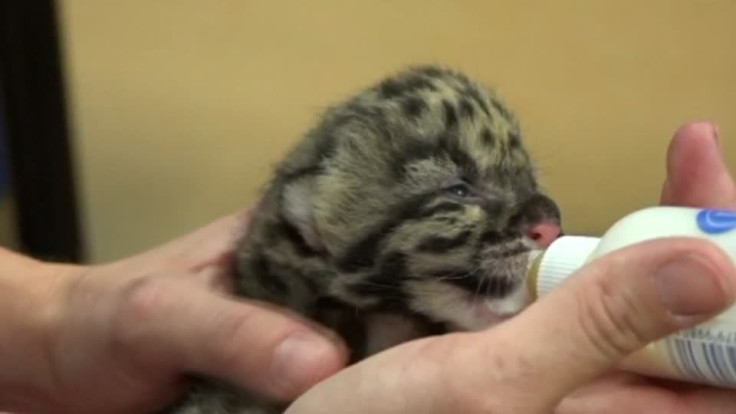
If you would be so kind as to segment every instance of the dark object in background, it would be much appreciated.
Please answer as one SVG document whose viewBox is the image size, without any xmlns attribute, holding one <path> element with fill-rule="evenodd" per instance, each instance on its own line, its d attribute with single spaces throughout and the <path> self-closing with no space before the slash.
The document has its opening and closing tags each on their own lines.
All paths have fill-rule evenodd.
<svg viewBox="0 0 736 414">
<path fill-rule="evenodd" d="M 5 106 L 3 100 L 3 94 L 2 83 L 0 83 L 0 201 L 6 199 L 11 195 L 10 182 L 10 167 L 8 163 L 8 150 L 6 124 L 5 116 L 6 112 Z"/>
<path fill-rule="evenodd" d="M 0 5 L 0 85 L 6 128 L 12 192 L 15 202 L 18 242 L 22 252 L 38 258 L 78 262 L 84 258 L 77 204 L 72 155 L 68 129 L 57 16 L 54 1 L 1 0 Z"/>
</svg>

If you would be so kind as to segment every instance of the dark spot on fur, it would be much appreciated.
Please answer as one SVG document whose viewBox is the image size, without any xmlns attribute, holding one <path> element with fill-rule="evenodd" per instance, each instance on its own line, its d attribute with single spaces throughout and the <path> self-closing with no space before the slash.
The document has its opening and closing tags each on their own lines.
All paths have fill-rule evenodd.
<svg viewBox="0 0 736 414">
<path fill-rule="evenodd" d="M 317 175 L 323 172 L 323 168 L 319 165 L 304 166 L 306 167 L 297 168 L 287 171 L 283 172 L 282 176 L 285 182 L 295 180 L 305 176 L 312 175 Z"/>
<path fill-rule="evenodd" d="M 406 261 L 406 254 L 399 252 L 393 252 L 387 254 L 382 260 L 376 273 L 366 277 L 364 281 L 357 283 L 351 287 L 351 292 L 360 296 L 365 296 L 373 298 L 379 298 L 384 308 L 389 304 L 404 306 L 408 299 L 402 284 L 404 281 L 409 279 L 409 274 Z"/>
<path fill-rule="evenodd" d="M 370 131 L 383 139 L 388 140 L 392 137 L 387 125 L 386 118 L 382 108 L 374 105 L 369 106 L 367 105 L 352 103 L 346 110 L 341 112 L 337 118 L 327 130 L 327 132 L 332 138 L 333 142 L 337 140 L 333 136 L 339 136 L 343 130 L 354 130 L 359 128 Z M 329 158 L 323 155 L 322 159 Z"/>
<path fill-rule="evenodd" d="M 466 89 L 472 87 L 472 82 L 465 74 L 461 73 L 453 73 L 454 77 L 464 88 L 458 91 L 463 92 L 465 88 Z"/>
<path fill-rule="evenodd" d="M 405 116 L 412 118 L 415 118 L 419 116 L 428 108 L 426 102 L 422 99 L 418 97 L 410 97 L 403 100 L 401 104 L 402 110 Z"/>
<path fill-rule="evenodd" d="M 493 218 L 497 217 L 504 212 L 508 204 L 507 201 L 502 198 L 493 196 L 485 196 L 479 204 L 483 210 L 487 213 L 488 217 Z"/>
<path fill-rule="evenodd" d="M 341 271 L 350 273 L 359 271 L 359 270 L 373 267 L 379 252 L 379 248 L 384 239 L 387 238 L 402 221 L 394 217 L 389 219 L 376 229 L 351 247 L 344 256 L 337 261 L 337 266 Z"/>
<path fill-rule="evenodd" d="M 317 134 L 314 140 L 314 150 L 305 152 L 311 156 L 308 158 L 300 159 L 300 162 L 296 162 L 279 166 L 278 176 L 285 181 L 294 180 L 309 175 L 317 175 L 323 173 L 322 164 L 322 160 L 332 157 L 334 155 L 336 147 L 335 137 L 329 133 Z M 332 130 L 340 125 L 341 120 L 338 120 L 333 127 L 328 128 Z M 350 119 L 345 120 L 350 122 Z"/>
<path fill-rule="evenodd" d="M 485 100 L 481 94 L 476 87 L 470 86 L 466 88 L 465 93 L 468 95 L 478 104 L 481 109 L 487 116 L 491 116 L 490 110 Z"/>
<path fill-rule="evenodd" d="M 442 135 L 439 140 L 441 148 L 462 171 L 465 179 L 472 183 L 478 181 L 479 177 L 479 170 L 474 158 L 463 149 L 461 148 L 459 140 L 455 133 L 451 133 Z"/>
<path fill-rule="evenodd" d="M 251 269 L 254 274 L 248 276 L 255 276 L 260 284 L 265 288 L 271 292 L 278 295 L 287 295 L 289 291 L 288 286 L 280 277 L 272 272 L 267 258 L 261 253 L 253 259 Z"/>
<path fill-rule="evenodd" d="M 508 137 L 508 141 L 510 148 L 515 149 L 520 147 L 521 145 L 521 140 L 519 134 L 514 132 L 510 132 Z"/>
<path fill-rule="evenodd" d="M 423 74 L 435 78 L 440 77 L 444 74 L 443 70 L 437 67 L 431 66 L 421 66 L 423 67 L 419 67 L 415 68 L 415 72 Z"/>
<path fill-rule="evenodd" d="M 470 238 L 472 233 L 469 229 L 451 237 L 440 236 L 438 235 L 430 236 L 422 240 L 417 247 L 417 251 L 428 253 L 442 253 L 462 246 L 466 244 Z"/>
<path fill-rule="evenodd" d="M 491 231 L 486 231 L 481 234 L 479 241 L 481 244 L 498 245 L 511 241 L 518 236 L 509 232 Z"/>
<path fill-rule="evenodd" d="M 269 232 L 272 240 L 277 240 L 282 238 L 288 242 L 294 249 L 297 254 L 303 257 L 312 257 L 325 254 L 324 252 L 320 252 L 311 247 L 302 236 L 297 229 L 283 218 L 276 223 L 270 226 Z"/>
<path fill-rule="evenodd" d="M 461 99 L 459 103 L 460 112 L 461 116 L 469 118 L 473 118 L 475 111 L 474 107 L 473 106 L 469 100 L 465 99 Z"/>
<path fill-rule="evenodd" d="M 342 272 L 351 273 L 370 268 L 374 266 L 378 255 L 380 246 L 385 238 L 390 237 L 397 227 L 406 221 L 420 219 L 426 217 L 419 213 L 424 205 L 435 198 L 440 193 L 434 192 L 413 197 L 405 202 L 401 205 L 395 207 L 392 215 L 348 249 L 345 254 L 336 261 L 337 268 Z"/>
<path fill-rule="evenodd" d="M 438 217 L 433 220 L 435 221 L 443 223 L 444 223 L 451 226 L 455 226 L 458 222 L 458 218 L 456 217 L 449 216 L 444 216 L 442 217 Z"/>
<path fill-rule="evenodd" d="M 433 91 L 437 89 L 430 79 L 428 79 L 422 76 L 413 76 L 405 81 L 406 89 L 413 92 L 420 90 L 431 90 Z"/>
<path fill-rule="evenodd" d="M 323 277 L 317 277 L 319 276 L 313 274 L 309 274 L 309 277 L 304 278 L 303 280 L 305 284 L 305 285 L 309 291 L 316 295 L 319 291 L 320 289 L 319 284 L 315 281 L 318 279 L 324 279 L 324 274 Z"/>
<path fill-rule="evenodd" d="M 354 363 L 366 357 L 366 320 L 363 314 L 356 312 L 355 306 L 343 302 L 334 298 L 322 297 L 317 302 L 315 308 L 316 309 L 315 318 L 320 323 L 338 333 L 340 337 L 346 342 L 350 351 L 350 363 Z"/>
<path fill-rule="evenodd" d="M 450 331 L 449 324 L 439 321 L 434 320 L 425 315 L 417 314 L 416 312 L 412 312 L 413 316 L 417 321 L 418 327 L 420 331 L 424 333 L 423 337 L 424 336 L 436 336 L 445 334 Z"/>
<path fill-rule="evenodd" d="M 437 147 L 425 141 L 417 139 L 418 140 L 407 139 L 402 150 L 396 153 L 391 160 L 391 165 L 392 171 L 397 179 L 402 180 L 406 171 L 406 166 L 414 162 L 440 156 L 441 155 Z"/>
<path fill-rule="evenodd" d="M 443 99 L 442 103 L 444 111 L 445 123 L 447 128 L 451 128 L 457 125 L 458 120 L 456 110 L 449 101 Z"/>
<path fill-rule="evenodd" d="M 484 145 L 491 147 L 495 147 L 496 141 L 494 134 L 487 128 L 483 128 L 482 132 L 481 133 L 481 139 Z"/>
<path fill-rule="evenodd" d="M 383 98 L 387 99 L 391 99 L 401 95 L 404 89 L 402 84 L 398 80 L 394 79 L 387 79 L 380 84 L 380 92 Z"/>
<path fill-rule="evenodd" d="M 436 87 L 431 80 L 419 75 L 414 74 L 410 76 L 402 78 L 394 78 L 388 79 L 382 82 L 379 87 L 381 95 L 384 99 L 392 99 L 407 94 L 421 90 L 436 90 Z"/>
<path fill-rule="evenodd" d="M 319 165 L 321 160 L 332 157 L 335 153 L 337 144 L 335 135 L 331 133 L 324 133 L 317 136 L 315 145 L 316 149 L 313 153 L 319 159 L 312 160 L 311 165 Z M 334 130 L 331 126 L 329 130 Z"/>
<path fill-rule="evenodd" d="M 384 234 L 383 229 L 372 232 L 350 248 L 344 256 L 338 260 L 337 265 L 340 271 L 350 273 L 359 271 L 359 270 L 372 267 L 378 254 L 379 247 L 381 243 L 388 234 Z"/>
</svg>

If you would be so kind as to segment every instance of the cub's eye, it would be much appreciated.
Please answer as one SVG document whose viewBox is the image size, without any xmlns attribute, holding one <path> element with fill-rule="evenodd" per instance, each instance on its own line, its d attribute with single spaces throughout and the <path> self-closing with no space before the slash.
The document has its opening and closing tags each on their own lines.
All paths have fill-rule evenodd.
<svg viewBox="0 0 736 414">
<path fill-rule="evenodd" d="M 446 191 L 453 196 L 463 198 L 468 197 L 472 194 L 469 188 L 466 184 L 458 184 L 450 187 L 448 187 Z"/>
</svg>

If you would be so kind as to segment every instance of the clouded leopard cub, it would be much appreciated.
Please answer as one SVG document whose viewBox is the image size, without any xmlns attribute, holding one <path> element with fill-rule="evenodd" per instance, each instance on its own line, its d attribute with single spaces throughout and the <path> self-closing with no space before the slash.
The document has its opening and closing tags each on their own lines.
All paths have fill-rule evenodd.
<svg viewBox="0 0 736 414">
<path fill-rule="evenodd" d="M 490 91 L 459 72 L 432 66 L 411 68 L 388 78 L 327 111 L 319 122 L 280 164 L 252 220 L 249 231 L 239 251 L 237 274 L 238 294 L 287 307 L 332 328 L 342 335 L 351 349 L 353 361 L 409 339 L 456 330 L 472 330 L 484 328 L 520 311 L 528 303 L 524 280 L 528 251 L 550 243 L 560 232 L 560 218 L 557 205 L 540 191 L 515 115 Z M 205 381 L 169 414 L 281 413 L 285 408 Z"/>
</svg>

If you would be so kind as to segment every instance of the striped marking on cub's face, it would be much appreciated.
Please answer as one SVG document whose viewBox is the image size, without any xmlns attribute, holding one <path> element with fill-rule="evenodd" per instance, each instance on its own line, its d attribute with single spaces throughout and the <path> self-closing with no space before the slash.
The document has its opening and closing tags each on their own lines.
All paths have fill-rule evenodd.
<svg viewBox="0 0 736 414">
<path fill-rule="evenodd" d="M 310 245 L 325 254 L 337 273 L 330 282 L 330 294 L 363 308 L 396 309 L 415 313 L 465 329 L 479 329 L 517 312 L 528 304 L 524 280 L 529 252 L 538 245 L 531 233 L 538 222 L 559 226 L 560 216 L 556 204 L 539 190 L 532 163 L 522 141 L 520 129 L 511 111 L 491 92 L 458 73 L 427 66 L 400 73 L 330 111 L 322 125 L 313 132 L 322 144 L 317 160 L 289 178 L 296 184 L 286 194 L 300 195 L 289 207 Z M 308 195 L 298 190 L 308 188 Z"/>
<path fill-rule="evenodd" d="M 406 209 L 383 223 L 376 231 L 365 235 L 337 262 L 341 276 L 334 281 L 335 292 L 355 302 L 362 302 L 373 308 L 402 309 L 419 313 L 437 321 L 447 322 L 459 329 L 480 329 L 516 313 L 529 304 L 524 282 L 529 252 L 539 247 L 524 233 L 523 218 L 516 213 L 523 210 L 508 201 L 475 199 L 464 196 L 454 188 L 446 191 L 409 201 Z M 547 199 L 540 196 L 534 199 L 538 208 L 549 208 Z"/>
</svg>

